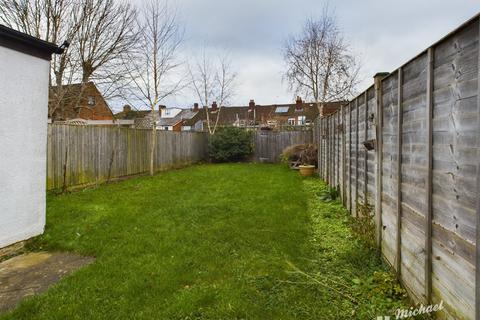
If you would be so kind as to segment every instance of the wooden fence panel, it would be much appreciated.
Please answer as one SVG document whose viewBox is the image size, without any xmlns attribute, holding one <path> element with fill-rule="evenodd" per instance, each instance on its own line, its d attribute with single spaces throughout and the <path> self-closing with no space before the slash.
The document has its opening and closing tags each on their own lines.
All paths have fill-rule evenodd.
<svg viewBox="0 0 480 320">
<path fill-rule="evenodd" d="M 351 209 L 352 215 L 357 216 L 357 203 L 358 197 L 357 191 L 358 181 L 357 177 L 358 169 L 358 155 L 357 151 L 358 141 L 358 131 L 357 120 L 358 100 L 355 99 L 351 105 L 351 111 L 350 109 L 351 117 L 351 144 L 350 142 L 351 154 L 352 160 L 350 164 L 351 170 L 351 178 L 350 185 L 351 193 L 350 191 L 351 203 Z"/>
<path fill-rule="evenodd" d="M 432 281 L 433 299 L 437 301 L 443 299 L 448 305 L 447 311 L 454 317 L 461 315 L 474 316 L 475 268 L 475 242 L 476 232 L 475 205 L 479 195 L 475 192 L 478 149 L 477 133 L 479 112 L 477 96 L 478 92 L 478 32 L 479 26 L 477 20 L 435 47 L 434 59 L 433 118 L 433 240 L 433 256 L 441 259 L 434 259 L 432 267 L 433 277 Z M 453 310 L 452 306 L 458 307 L 462 311 Z"/>
<path fill-rule="evenodd" d="M 336 113 L 337 119 L 337 124 L 336 128 L 337 136 L 337 157 L 336 161 L 337 169 L 337 187 L 340 192 L 340 188 L 341 190 L 342 170 L 341 160 L 342 154 L 342 122 L 341 113 Z"/>
<path fill-rule="evenodd" d="M 376 157 L 375 150 L 371 150 L 369 151 L 365 151 L 367 154 L 366 168 L 367 172 L 367 187 L 366 189 L 368 202 L 373 205 L 375 204 L 376 182 Z M 376 104 L 375 89 L 373 86 L 367 90 L 367 109 L 366 113 L 367 117 L 366 122 L 367 130 L 366 141 L 372 141 L 376 139 L 376 128 L 374 122 L 375 119 L 377 119 L 376 110 Z"/>
<path fill-rule="evenodd" d="M 47 159 L 47 190 L 99 183 L 109 180 L 126 176 L 142 174 L 149 171 L 151 130 L 144 130 L 102 126 L 81 126 L 59 125 L 52 124 L 48 126 Z M 156 139 L 155 170 L 164 170 L 170 168 L 182 166 L 204 160 L 207 143 L 207 138 L 204 133 L 186 132 L 168 132 L 158 131 Z"/>
<path fill-rule="evenodd" d="M 351 149 L 352 141 L 352 130 L 351 107 L 351 103 L 344 107 L 346 114 L 346 129 L 345 127 L 346 133 L 346 159 L 347 157 L 346 164 L 346 198 L 347 206 L 351 214 L 352 204 L 351 190 L 352 180 L 352 147 Z"/>
<path fill-rule="evenodd" d="M 402 103 L 403 125 L 402 123 L 401 189 L 402 220 L 401 225 L 402 278 L 410 293 L 415 296 L 416 300 L 425 300 L 425 251 L 423 250 L 425 242 L 425 234 L 424 229 L 427 206 L 426 205 L 427 149 L 426 140 L 427 136 L 426 127 L 426 118 L 427 70 L 428 64 L 427 55 L 424 54 L 403 67 Z"/>
<path fill-rule="evenodd" d="M 480 319 L 480 257 L 478 225 L 480 221 L 480 95 L 479 74 L 480 55 L 479 44 L 480 24 L 477 16 L 394 72 L 376 79 L 373 86 L 345 105 L 337 113 L 317 121 L 322 133 L 320 157 L 325 168 L 322 177 L 333 186 L 340 184 L 342 200 L 353 216 L 356 212 L 356 199 L 376 204 L 375 213 L 378 244 L 386 261 L 394 267 L 411 296 L 418 303 L 444 303 L 445 310 L 436 314 L 439 319 Z M 376 150 L 368 152 L 362 144 L 368 140 L 374 140 Z M 333 125 L 336 129 L 339 123 L 343 124 L 343 135 L 330 131 Z"/>
<path fill-rule="evenodd" d="M 358 119 L 358 136 L 356 144 L 356 148 L 358 151 L 358 162 L 356 166 L 358 169 L 358 175 L 357 173 L 358 180 L 357 184 L 358 190 L 358 200 L 361 204 L 365 202 L 365 173 L 366 175 L 365 167 L 366 151 L 362 143 L 365 139 L 366 127 L 365 122 L 366 118 L 365 116 L 366 104 L 365 95 L 363 94 L 359 96 L 358 101 L 357 113 Z"/>
<path fill-rule="evenodd" d="M 382 134 L 383 148 L 382 152 L 383 156 L 383 160 L 381 177 L 382 181 L 382 202 L 381 206 L 383 226 L 382 237 L 382 246 L 383 252 L 388 262 L 392 265 L 396 264 L 395 258 L 396 248 L 396 197 L 397 193 L 396 184 L 396 151 L 395 147 L 397 143 L 397 139 L 396 135 L 397 129 L 397 73 L 394 74 L 383 81 L 382 85 L 383 97 L 383 123 Z"/>
<path fill-rule="evenodd" d="M 280 156 L 283 150 L 288 147 L 293 145 L 300 144 L 313 143 L 313 130 L 291 131 L 273 131 L 261 130 L 254 133 L 254 140 L 255 150 L 254 157 L 255 161 L 259 161 L 273 163 L 278 163 L 280 160 Z"/>
</svg>

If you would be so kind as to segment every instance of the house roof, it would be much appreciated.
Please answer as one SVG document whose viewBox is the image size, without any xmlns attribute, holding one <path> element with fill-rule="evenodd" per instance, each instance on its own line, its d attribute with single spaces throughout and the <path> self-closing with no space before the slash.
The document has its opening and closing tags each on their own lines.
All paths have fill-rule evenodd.
<svg viewBox="0 0 480 320">
<path fill-rule="evenodd" d="M 190 109 L 182 109 L 176 116 L 172 118 L 160 118 L 158 124 L 160 126 L 172 126 L 177 124 L 182 121 L 184 125 L 188 125 L 190 124 L 186 124 L 196 116 L 198 112 L 194 111 Z"/>
<path fill-rule="evenodd" d="M 305 116 L 307 120 L 312 121 L 318 117 L 319 113 L 317 106 L 313 103 L 302 103 L 302 110 L 297 110 L 295 103 L 289 104 L 255 105 L 255 113 L 247 106 L 230 106 L 222 107 L 220 111 L 219 125 L 232 125 L 238 120 L 242 120 L 253 121 L 254 117 L 257 122 L 264 122 L 278 118 L 287 118 L 301 116 Z M 183 109 L 174 118 L 159 118 L 157 124 L 160 126 L 173 126 L 181 122 L 185 126 L 193 126 L 199 121 L 207 121 L 205 108 L 200 108 L 197 112 L 192 109 Z M 133 110 L 121 111 L 115 115 L 115 119 L 134 119 L 143 118 L 152 111 L 146 110 L 135 111 Z M 336 110 L 344 102 L 332 102 L 323 104 L 326 110 Z M 219 111 L 213 111 L 210 107 L 208 110 L 211 121 L 216 120 L 216 116 Z"/>
<path fill-rule="evenodd" d="M 151 112 L 150 110 L 129 110 L 127 111 L 123 111 L 119 112 L 114 115 L 115 119 L 122 120 L 131 120 L 141 118 L 143 118 Z"/>
<path fill-rule="evenodd" d="M 88 82 L 83 84 L 79 83 L 59 86 L 50 86 L 50 104 L 55 104 L 57 101 L 61 103 L 62 107 L 58 116 L 62 118 L 69 119 L 80 117 L 84 117 L 80 115 L 82 110 L 76 110 L 77 103 L 81 106 L 87 104 L 87 97 L 93 94 L 95 97 L 100 99 L 93 108 L 96 116 L 106 116 L 113 117 L 113 113 L 97 87 L 93 82 Z M 101 108 L 102 104 L 105 108 Z"/>
<path fill-rule="evenodd" d="M 51 60 L 51 55 L 55 53 L 56 54 L 63 54 L 64 49 L 54 44 L 34 37 L 10 28 L 4 25 L 0 25 L 0 45 L 8 48 L 14 50 L 27 54 L 43 59 L 47 60 Z"/>
<path fill-rule="evenodd" d="M 289 104 L 255 105 L 255 113 L 247 106 L 238 106 L 222 107 L 219 116 L 219 125 L 227 125 L 235 123 L 238 120 L 244 120 L 253 121 L 254 117 L 255 117 L 256 122 L 264 122 L 278 118 L 287 118 L 301 116 L 305 116 L 307 120 L 311 120 L 312 121 L 318 117 L 319 113 L 317 106 L 313 103 L 307 103 L 303 102 L 301 110 L 297 110 L 295 103 Z M 205 108 L 201 108 L 196 115 L 187 121 L 183 121 L 185 125 L 192 125 L 201 120 L 207 120 Z M 330 102 L 324 104 L 325 109 L 331 110 L 332 109 L 338 109 L 343 102 Z M 219 111 L 214 111 L 210 108 L 208 108 L 210 119 L 216 119 L 216 115 Z"/>
</svg>

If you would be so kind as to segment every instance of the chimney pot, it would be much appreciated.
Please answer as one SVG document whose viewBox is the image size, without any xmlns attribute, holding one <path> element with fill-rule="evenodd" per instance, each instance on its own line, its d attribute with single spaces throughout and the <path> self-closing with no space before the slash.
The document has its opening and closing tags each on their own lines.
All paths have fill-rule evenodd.
<svg viewBox="0 0 480 320">
<path fill-rule="evenodd" d="M 196 112 L 199 110 L 199 104 L 198 103 L 194 103 L 194 106 L 193 111 Z"/>
<path fill-rule="evenodd" d="M 216 111 L 218 106 L 217 107 L 217 103 L 215 100 L 212 104 L 212 111 Z"/>
<path fill-rule="evenodd" d="M 296 101 L 296 110 L 302 110 L 303 102 L 300 96 L 297 96 Z"/>
<path fill-rule="evenodd" d="M 251 99 L 249 102 L 249 110 L 253 110 L 254 109 L 256 105 L 254 99 Z"/>
</svg>

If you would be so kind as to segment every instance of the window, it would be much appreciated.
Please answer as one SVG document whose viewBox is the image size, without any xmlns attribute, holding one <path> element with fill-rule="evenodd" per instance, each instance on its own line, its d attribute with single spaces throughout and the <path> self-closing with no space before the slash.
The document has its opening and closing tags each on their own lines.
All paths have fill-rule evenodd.
<svg viewBox="0 0 480 320">
<path fill-rule="evenodd" d="M 95 102 L 95 97 L 93 96 L 89 96 L 88 95 L 87 100 L 88 105 L 92 106 L 95 105 L 96 101 Z"/>
<path fill-rule="evenodd" d="M 276 107 L 276 108 L 275 112 L 278 113 L 287 113 L 289 111 L 289 107 Z"/>
<path fill-rule="evenodd" d="M 288 120 L 288 124 L 291 125 L 295 125 L 296 121 L 295 118 L 289 118 Z"/>
<path fill-rule="evenodd" d="M 164 130 L 166 131 L 169 131 L 169 126 L 164 126 Z"/>
<path fill-rule="evenodd" d="M 171 110 L 167 109 L 165 109 L 165 115 L 168 116 L 171 114 Z"/>
<path fill-rule="evenodd" d="M 304 116 L 299 116 L 297 117 L 298 121 L 298 125 L 304 125 L 306 121 L 306 117 Z"/>
</svg>

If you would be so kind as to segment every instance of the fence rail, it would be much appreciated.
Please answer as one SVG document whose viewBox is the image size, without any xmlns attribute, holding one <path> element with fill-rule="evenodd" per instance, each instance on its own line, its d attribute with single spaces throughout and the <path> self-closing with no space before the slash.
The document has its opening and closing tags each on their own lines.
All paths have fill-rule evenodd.
<svg viewBox="0 0 480 320">
<path fill-rule="evenodd" d="M 106 126 L 78 126 L 50 124 L 48 128 L 47 156 L 47 190 L 105 182 L 112 179 L 133 175 L 143 174 L 149 171 L 149 155 L 151 136 L 151 130 L 134 129 Z M 205 133 L 187 132 L 175 132 L 157 131 L 154 159 L 155 171 L 184 166 L 205 159 L 207 144 L 207 137 Z"/>
<path fill-rule="evenodd" d="M 477 16 L 391 74 L 378 76 L 374 85 L 351 101 L 338 112 L 317 122 L 315 133 L 319 146 L 319 175 L 331 185 L 339 188 L 343 202 L 353 215 L 357 215 L 357 204 L 367 201 L 375 206 L 377 242 L 385 258 L 394 268 L 414 300 L 424 303 L 444 301 L 445 308 L 438 316 L 442 319 L 480 319 L 480 273 L 478 269 L 480 263 L 478 226 L 480 217 L 480 176 L 479 41 L 479 17 Z"/>
</svg>

